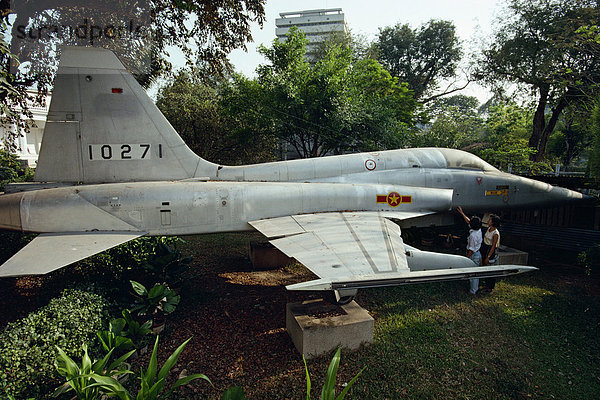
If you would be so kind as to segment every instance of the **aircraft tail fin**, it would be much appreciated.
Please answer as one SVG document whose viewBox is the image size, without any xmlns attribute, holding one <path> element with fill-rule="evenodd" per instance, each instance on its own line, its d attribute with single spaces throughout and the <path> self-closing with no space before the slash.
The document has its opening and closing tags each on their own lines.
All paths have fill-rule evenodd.
<svg viewBox="0 0 600 400">
<path fill-rule="evenodd" d="M 73 182 L 94 183 L 185 179 L 200 176 L 210 177 L 216 175 L 217 166 L 200 158 L 190 150 L 136 80 L 125 68 L 113 52 L 101 48 L 81 47 L 63 47 L 35 176 L 36 181 Z"/>
</svg>

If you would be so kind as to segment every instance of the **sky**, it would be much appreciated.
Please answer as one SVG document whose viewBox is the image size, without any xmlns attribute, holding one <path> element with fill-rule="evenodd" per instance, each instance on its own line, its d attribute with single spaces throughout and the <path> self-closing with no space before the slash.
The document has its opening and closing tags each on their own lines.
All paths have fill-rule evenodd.
<svg viewBox="0 0 600 400">
<path fill-rule="evenodd" d="M 380 27 L 392 26 L 398 23 L 408 23 L 414 28 L 432 19 L 441 19 L 453 21 L 466 53 L 471 49 L 475 49 L 478 38 L 489 36 L 493 22 L 502 5 L 502 0 L 310 0 L 297 1 L 267 0 L 265 7 L 266 20 L 261 30 L 257 23 L 252 26 L 253 43 L 247 43 L 247 52 L 236 50 L 230 54 L 230 59 L 237 71 L 247 76 L 253 76 L 257 66 L 266 61 L 257 51 L 258 44 L 263 44 L 268 47 L 275 37 L 275 20 L 281 12 L 328 8 L 342 8 L 348 26 L 353 34 L 359 34 L 371 41 L 375 39 Z M 481 102 L 486 101 L 490 94 L 486 89 L 471 84 L 466 90 L 461 93 L 478 97 Z"/>
<path fill-rule="evenodd" d="M 369 41 L 375 41 L 380 28 L 407 23 L 415 28 L 432 19 L 451 20 L 455 25 L 464 50 L 463 61 L 468 61 L 467 55 L 479 48 L 480 39 L 491 36 L 493 23 L 506 0 L 305 0 L 301 1 L 279 0 L 267 0 L 265 6 L 265 21 L 262 28 L 255 23 L 250 26 L 254 41 L 246 44 L 247 51 L 237 49 L 228 56 L 237 71 L 249 77 L 254 77 L 256 68 L 260 63 L 265 63 L 265 59 L 258 53 L 257 48 L 261 44 L 269 47 L 275 38 L 275 20 L 281 12 L 285 12 L 329 8 L 341 8 L 351 33 L 360 35 Z M 482 104 L 492 96 L 489 90 L 474 83 L 471 83 L 459 93 L 477 97 Z M 176 47 L 170 47 L 171 61 L 175 69 L 184 67 L 185 63 L 183 55 Z M 165 80 L 160 80 L 149 89 L 150 96 L 156 100 L 158 88 L 164 84 Z M 464 80 L 457 83 L 464 84 Z"/>
<path fill-rule="evenodd" d="M 441 19 L 453 21 L 457 28 L 457 33 L 465 45 L 471 43 L 478 32 L 489 33 L 494 14 L 499 7 L 498 0 L 458 0 L 454 1 L 446 0 L 373 0 L 369 1 L 361 0 L 306 0 L 302 1 L 268 0 L 265 7 L 266 19 L 262 30 L 257 24 L 253 24 L 252 31 L 254 42 L 247 45 L 249 51 L 237 50 L 230 54 L 230 59 L 239 71 L 247 75 L 252 74 L 257 65 L 265 60 L 255 51 L 260 43 L 269 46 L 275 36 L 275 19 L 279 17 L 279 12 L 329 8 L 342 8 L 348 26 L 353 33 L 366 36 L 368 40 L 374 40 L 380 27 L 392 26 L 398 23 L 408 23 L 415 28 L 431 19 Z"/>
</svg>

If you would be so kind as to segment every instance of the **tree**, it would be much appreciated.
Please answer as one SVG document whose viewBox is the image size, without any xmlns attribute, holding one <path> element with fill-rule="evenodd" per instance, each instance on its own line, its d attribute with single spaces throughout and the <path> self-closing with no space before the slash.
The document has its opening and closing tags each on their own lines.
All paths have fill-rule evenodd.
<svg viewBox="0 0 600 400">
<path fill-rule="evenodd" d="M 391 74 L 402 82 L 407 82 L 416 99 L 424 103 L 460 89 L 446 89 L 440 93 L 436 93 L 442 80 L 455 77 L 457 67 L 462 55 L 462 50 L 452 22 L 440 20 L 431 20 L 414 30 L 407 24 L 398 24 L 392 27 L 382 28 L 374 45 L 378 55 L 377 59 Z"/>
<path fill-rule="evenodd" d="M 157 105 L 185 142 L 196 154 L 208 160 L 223 164 L 236 164 L 272 161 L 274 156 L 274 143 L 257 131 L 250 132 L 230 129 L 237 124 L 230 120 L 237 119 L 238 115 L 229 108 L 234 103 L 243 96 L 235 95 L 232 91 L 231 84 L 226 81 L 218 81 L 212 86 L 208 85 L 200 76 L 187 72 L 180 71 L 171 81 L 159 89 L 157 100 Z"/>
<path fill-rule="evenodd" d="M 0 65 L 7 67 L 5 68 L 0 68 L 0 128 L 5 132 L 4 143 L 0 144 L 7 150 L 13 152 L 16 150 L 16 137 L 21 131 L 28 132 L 30 125 L 27 120 L 32 118 L 32 114 L 28 107 L 33 98 L 27 91 L 24 85 L 15 84 L 15 77 L 11 74 L 8 66 L 16 57 L 11 53 L 9 45 L 4 39 L 4 34 L 7 29 L 6 21 L 0 21 Z"/>
<path fill-rule="evenodd" d="M 271 122 L 271 128 L 274 136 L 287 142 L 303 157 L 321 156 L 331 152 L 338 153 L 350 151 L 379 149 L 402 146 L 414 126 L 413 115 L 416 105 L 406 85 L 402 85 L 374 60 L 354 60 L 351 49 L 342 45 L 328 47 L 324 58 L 311 65 L 304 58 L 306 41 L 304 34 L 296 29 L 291 29 L 286 41 L 275 40 L 271 48 L 261 47 L 260 51 L 269 62 L 257 68 L 259 83 L 263 90 L 261 112 L 266 113 Z"/>
<path fill-rule="evenodd" d="M 597 43 L 584 40 L 580 29 L 594 24 L 600 16 L 600 8 L 596 0 L 508 0 L 507 12 L 499 19 L 492 42 L 482 53 L 478 63 L 477 78 L 500 89 L 504 83 L 516 84 L 518 88 L 528 88 L 537 98 L 537 106 L 532 118 L 533 124 L 528 143 L 533 150 L 531 158 L 539 162 L 544 157 L 549 136 L 555 128 L 561 114 L 568 106 L 575 105 L 592 97 L 600 74 L 600 53 Z"/>
<path fill-rule="evenodd" d="M 588 168 L 590 175 L 596 178 L 600 178 L 600 101 L 598 101 L 593 111 L 592 116 L 592 139 L 590 151 L 589 155 L 589 159 Z"/>
<path fill-rule="evenodd" d="M 0 191 L 3 191 L 6 184 L 14 182 L 24 182 L 33 180 L 33 172 L 31 168 L 23 167 L 15 155 L 5 150 L 0 149 Z"/>
<path fill-rule="evenodd" d="M 479 103 L 477 98 L 463 95 L 456 95 L 451 97 L 438 99 L 431 104 L 428 111 L 429 115 L 433 120 L 422 133 L 419 137 L 418 146 L 444 147 L 461 149 L 476 145 L 482 138 L 484 127 L 484 120 L 478 111 Z"/>
<path fill-rule="evenodd" d="M 184 54 L 189 65 L 194 65 L 199 59 L 211 73 L 222 73 L 230 68 L 227 56 L 233 49 L 244 48 L 247 41 L 251 40 L 250 23 L 257 22 L 262 25 L 264 18 L 264 0 L 236 0 L 221 2 L 206 0 L 152 0 L 129 2 L 106 0 L 94 0 L 83 2 L 76 0 L 27 0 L 17 1 L 1 0 L 3 25 L 0 33 L 2 37 L 12 36 L 11 50 L 2 49 L 2 74 L 8 83 L 17 90 L 36 86 L 39 93 L 38 100 L 44 99 L 57 66 L 56 49 L 59 44 L 104 46 L 116 51 L 127 68 L 134 73 L 141 84 L 147 87 L 158 77 L 169 71 L 171 67 L 165 58 L 169 46 L 177 48 Z M 0 93 L 0 104 L 5 104 L 15 113 L 19 105 L 23 111 L 20 115 L 27 119 L 29 106 L 26 92 L 21 90 L 18 96 L 3 89 Z M 12 119 L 20 129 L 25 127 L 17 117 Z M 34 62 L 24 64 L 29 56 Z M 14 136 L 8 139 L 14 141 Z"/>
<path fill-rule="evenodd" d="M 564 110 L 554 131 L 550 136 L 548 141 L 547 152 L 549 156 L 553 156 L 565 166 L 569 165 L 587 149 L 591 141 L 590 125 L 589 121 L 591 112 L 587 104 L 581 104 L 568 107 Z"/>
<path fill-rule="evenodd" d="M 530 131 L 531 123 L 531 110 L 525 107 L 518 106 L 514 103 L 502 103 L 498 105 L 490 107 L 489 114 L 485 126 L 484 139 L 485 143 L 483 147 L 474 149 L 474 152 L 490 163 L 498 168 L 506 170 L 512 168 L 518 171 L 528 171 L 532 169 L 539 169 L 545 166 L 533 163 L 530 159 L 530 155 L 536 150 L 530 148 L 527 144 L 527 139 Z"/>
</svg>

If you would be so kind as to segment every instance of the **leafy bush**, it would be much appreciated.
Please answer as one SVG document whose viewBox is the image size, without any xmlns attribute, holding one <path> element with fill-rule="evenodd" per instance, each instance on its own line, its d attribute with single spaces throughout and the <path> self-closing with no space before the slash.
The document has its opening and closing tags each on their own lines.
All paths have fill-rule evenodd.
<svg viewBox="0 0 600 400">
<path fill-rule="evenodd" d="M 585 268 L 586 275 L 590 276 L 592 273 L 592 271 L 597 272 L 597 270 L 600 265 L 600 244 L 596 244 L 585 251 L 580 253 L 578 256 L 578 260 L 579 264 Z"/>
<path fill-rule="evenodd" d="M 90 342 L 94 339 L 96 331 L 102 329 L 108 303 L 105 298 L 97 294 L 83 290 L 67 289 L 58 297 L 53 299 L 45 306 L 14 323 L 9 323 L 0 334 L 0 397 L 11 395 L 17 398 L 33 397 L 38 399 L 43 398 L 60 383 L 53 364 L 57 354 L 56 346 L 64 348 L 69 356 L 81 356 L 82 343 Z"/>
<path fill-rule="evenodd" d="M 109 329 L 107 330 L 98 331 L 96 334 L 105 352 L 108 353 L 112 351 L 120 352 L 124 352 L 134 348 L 133 341 L 122 334 L 125 326 L 125 320 L 122 318 L 118 318 L 112 320 L 109 324 Z"/>
<path fill-rule="evenodd" d="M 145 336 L 151 333 L 151 329 L 152 321 L 146 321 L 143 325 L 133 319 L 129 310 L 126 309 L 122 311 L 123 318 L 117 318 L 112 320 L 109 324 L 109 329 L 96 332 L 103 349 L 107 352 L 114 350 L 117 354 L 133 348 L 139 348 Z"/>
<path fill-rule="evenodd" d="M 143 271 L 144 266 L 149 262 L 154 259 L 164 245 L 170 246 L 180 239 L 176 237 L 141 237 L 103 252 L 87 258 L 77 263 L 76 268 L 84 272 L 85 276 L 96 281 L 101 280 L 127 283 L 131 276 L 139 276 L 139 271 Z"/>
<path fill-rule="evenodd" d="M 155 248 L 155 255 L 144 264 L 142 266 L 149 278 L 154 283 L 160 283 L 165 282 L 171 285 L 181 284 L 181 276 L 189 267 L 189 263 L 192 261 L 192 257 L 183 257 L 181 252 L 176 247 L 176 242 L 186 242 L 178 237 L 158 237 L 156 240 L 157 244 Z"/>
<path fill-rule="evenodd" d="M 132 311 L 150 318 L 159 314 L 167 315 L 173 312 L 179 303 L 180 298 L 175 291 L 162 284 L 156 284 L 149 290 L 143 285 L 135 281 L 131 281 L 131 284 L 136 294 L 137 299 L 136 304 Z"/>
<path fill-rule="evenodd" d="M 336 379 L 338 369 L 341 358 L 341 348 L 338 348 L 328 368 L 324 385 L 321 392 L 321 400 L 343 400 L 364 369 L 364 368 L 355 375 L 337 397 L 335 393 Z M 307 383 L 307 394 L 306 399 L 310 400 L 311 384 L 308 368 L 303 354 L 303 359 L 305 367 L 305 371 Z"/>
<path fill-rule="evenodd" d="M 33 169 L 26 167 L 24 168 L 16 155 L 0 148 L 0 191 L 4 191 L 4 186 L 8 183 L 17 182 L 33 181 Z"/>
</svg>

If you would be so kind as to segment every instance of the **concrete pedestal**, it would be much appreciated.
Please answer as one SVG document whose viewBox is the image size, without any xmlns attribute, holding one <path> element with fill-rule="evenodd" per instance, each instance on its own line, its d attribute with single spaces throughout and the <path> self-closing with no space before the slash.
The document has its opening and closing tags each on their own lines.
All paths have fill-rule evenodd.
<svg viewBox="0 0 600 400">
<path fill-rule="evenodd" d="M 498 265 L 528 265 L 528 253 L 516 249 L 501 245 L 498 250 L 498 255 L 499 259 L 498 261 Z"/>
<path fill-rule="evenodd" d="M 296 348 L 308 359 L 330 351 L 340 346 L 355 350 L 363 343 L 373 343 L 374 319 L 354 301 L 342 306 L 333 305 L 321 299 L 294 303 L 288 303 L 286 309 L 286 328 Z"/>
</svg>

